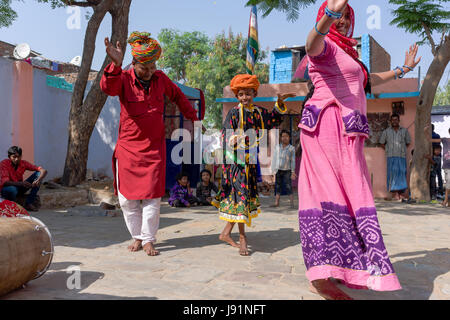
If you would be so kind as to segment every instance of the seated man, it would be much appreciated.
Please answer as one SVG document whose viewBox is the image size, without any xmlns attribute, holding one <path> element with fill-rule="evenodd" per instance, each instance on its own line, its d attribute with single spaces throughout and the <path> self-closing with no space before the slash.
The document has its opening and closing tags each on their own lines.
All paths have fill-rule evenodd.
<svg viewBox="0 0 450 320">
<path fill-rule="evenodd" d="M 13 145 L 8 151 L 8 158 L 0 162 L 0 183 L 1 197 L 7 200 L 13 201 L 15 202 L 18 195 L 24 195 L 30 188 L 31 190 L 27 198 L 25 204 L 25 209 L 29 211 L 39 211 L 33 204 L 34 203 L 42 181 L 47 174 L 47 170 L 36 166 L 22 159 L 22 148 Z M 26 171 L 35 171 L 27 180 L 23 181 L 23 176 Z"/>
</svg>

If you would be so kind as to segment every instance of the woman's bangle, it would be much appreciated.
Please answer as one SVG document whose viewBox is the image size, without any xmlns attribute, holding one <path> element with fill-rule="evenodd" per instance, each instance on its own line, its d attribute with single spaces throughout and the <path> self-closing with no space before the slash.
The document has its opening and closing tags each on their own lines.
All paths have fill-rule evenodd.
<svg viewBox="0 0 450 320">
<path fill-rule="evenodd" d="M 406 65 L 403 65 L 403 67 L 408 69 L 410 71 L 414 71 L 414 68 L 412 68 Z"/>
<path fill-rule="evenodd" d="M 328 35 L 329 31 L 328 31 L 325 33 L 320 32 L 317 27 L 318 23 L 318 21 L 315 26 L 315 29 L 317 33 L 323 36 L 324 36 Z"/>
<path fill-rule="evenodd" d="M 405 75 L 405 73 L 403 69 L 398 66 L 397 67 L 393 69 L 394 73 L 394 79 L 396 80 L 397 78 L 402 79 Z M 399 75 L 397 75 L 396 71 L 397 69 L 400 70 L 401 74 Z"/>
<path fill-rule="evenodd" d="M 325 9 L 325 14 L 329 17 L 335 19 L 340 19 L 342 17 L 342 13 L 336 12 L 335 12 L 331 10 L 327 7 Z"/>
</svg>

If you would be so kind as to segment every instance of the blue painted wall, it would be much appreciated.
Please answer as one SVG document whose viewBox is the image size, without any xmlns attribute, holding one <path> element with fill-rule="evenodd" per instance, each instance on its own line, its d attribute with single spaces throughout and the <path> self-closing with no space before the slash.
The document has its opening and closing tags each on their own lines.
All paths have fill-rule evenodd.
<svg viewBox="0 0 450 320">
<path fill-rule="evenodd" d="M 367 67 L 370 73 L 371 69 L 371 63 L 370 65 L 371 58 L 370 60 L 371 57 L 370 52 L 371 54 L 370 42 L 370 38 L 369 34 L 363 34 L 361 38 L 361 60 Z"/>
<path fill-rule="evenodd" d="M 290 83 L 292 78 L 292 55 L 291 51 L 272 51 L 271 53 L 269 75 L 269 83 L 271 84 L 286 83 Z"/>
<path fill-rule="evenodd" d="M 12 146 L 12 92 L 13 88 L 12 77 L 13 74 L 12 61 L 4 58 L 0 58 L 0 118 L 0 161 L 7 158 L 7 152 L 8 148 Z"/>
</svg>

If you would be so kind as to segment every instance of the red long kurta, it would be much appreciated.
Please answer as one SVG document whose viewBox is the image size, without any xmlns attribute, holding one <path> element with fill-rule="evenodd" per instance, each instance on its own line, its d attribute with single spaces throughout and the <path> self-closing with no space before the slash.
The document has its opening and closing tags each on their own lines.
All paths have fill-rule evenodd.
<svg viewBox="0 0 450 320">
<path fill-rule="evenodd" d="M 156 71 L 151 78 L 149 93 L 145 91 L 137 79 L 133 67 L 129 70 L 123 70 L 112 63 L 105 68 L 100 84 L 102 91 L 111 96 L 120 96 L 121 109 L 119 129 L 119 136 L 113 156 L 114 189 L 117 195 L 116 158 L 118 162 L 119 189 L 122 195 L 129 200 L 137 200 L 161 198 L 165 193 L 166 148 L 165 139 L 164 112 L 164 95 L 177 104 L 184 117 L 193 121 L 198 121 L 196 111 L 179 88 L 161 71 Z"/>
</svg>

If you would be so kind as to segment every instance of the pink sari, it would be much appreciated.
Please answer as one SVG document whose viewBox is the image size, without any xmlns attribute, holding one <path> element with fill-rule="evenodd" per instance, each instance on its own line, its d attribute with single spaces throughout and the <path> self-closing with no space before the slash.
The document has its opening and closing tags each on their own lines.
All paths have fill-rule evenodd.
<svg viewBox="0 0 450 320">
<path fill-rule="evenodd" d="M 365 75 L 359 62 L 351 55 L 351 51 L 331 37 L 326 37 L 324 51 L 318 57 L 308 57 L 309 65 L 309 74 L 315 87 L 314 95 L 306 104 L 299 127 L 303 130 L 300 137 L 303 151 L 300 169 L 298 188 L 299 196 L 299 222 L 303 255 L 307 269 L 306 275 L 310 281 L 333 278 L 342 280 L 348 287 L 381 291 L 392 291 L 402 289 L 385 248 L 372 193 L 369 175 L 363 150 L 365 140 L 370 132 L 366 116 L 366 99 L 364 89 Z"/>
</svg>

